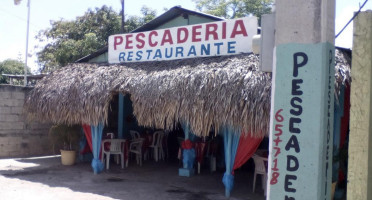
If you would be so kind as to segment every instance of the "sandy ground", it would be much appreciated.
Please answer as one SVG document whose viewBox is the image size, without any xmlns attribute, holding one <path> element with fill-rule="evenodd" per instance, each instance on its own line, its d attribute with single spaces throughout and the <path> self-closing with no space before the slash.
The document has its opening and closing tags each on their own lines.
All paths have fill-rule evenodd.
<svg viewBox="0 0 372 200">
<path fill-rule="evenodd" d="M 115 199 L 132 200 L 183 199 L 187 200 L 202 199 L 210 200 L 227 199 L 224 195 L 224 187 L 221 181 L 224 172 L 216 172 L 210 173 L 207 169 L 203 169 L 201 174 L 190 177 L 182 177 L 178 176 L 178 171 L 179 163 L 145 161 L 142 167 L 137 166 L 134 162 L 130 162 L 128 168 L 122 169 L 114 163 L 111 164 L 111 168 L 98 175 L 93 174 L 90 163 L 81 163 L 71 166 L 61 166 L 59 157 L 37 157 L 35 158 L 5 159 L 0 159 L 0 200 L 22 200 L 26 199 L 49 200 L 51 199 L 56 200 L 62 199 L 97 200 Z M 262 200 L 265 198 L 258 182 L 256 188 L 256 193 L 252 193 L 252 173 L 247 170 L 235 171 L 235 185 L 230 198 L 232 200 Z"/>
</svg>

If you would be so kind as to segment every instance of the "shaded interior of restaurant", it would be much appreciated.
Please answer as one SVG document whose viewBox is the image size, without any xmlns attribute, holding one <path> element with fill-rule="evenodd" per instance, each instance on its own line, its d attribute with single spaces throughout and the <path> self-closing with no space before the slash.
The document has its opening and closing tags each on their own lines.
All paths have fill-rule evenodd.
<svg viewBox="0 0 372 200">
<path fill-rule="evenodd" d="M 191 140 L 194 142 L 202 141 L 206 144 L 201 151 L 196 151 L 196 157 L 202 160 L 200 167 L 200 173 L 209 173 L 215 171 L 221 172 L 225 171 L 224 143 L 222 134 L 217 134 L 212 130 L 207 137 L 200 137 L 193 135 Z M 133 109 L 132 102 L 130 98 L 130 94 L 124 95 L 123 124 L 123 138 L 130 141 L 132 139 L 129 131 L 134 130 L 140 133 L 141 137 L 146 139 L 143 143 L 143 154 L 148 150 L 151 156 L 151 150 L 149 146 L 152 142 L 152 135 L 155 131 L 162 130 L 151 127 L 145 127 L 138 125 L 136 118 L 133 113 Z M 169 130 L 167 136 L 163 140 L 165 155 L 164 161 L 170 164 L 182 166 L 182 162 L 181 143 L 185 138 L 184 132 L 180 123 L 175 124 L 176 130 Z M 113 96 L 109 109 L 108 120 L 103 130 L 102 140 L 111 138 L 107 133 L 114 133 L 114 138 L 118 138 L 119 94 Z M 253 174 L 255 165 L 252 158 L 251 158 L 237 170 L 242 170 Z M 266 152 L 266 156 L 268 155 L 269 141 L 267 137 L 265 137 L 257 148 L 258 151 Z M 87 151 L 82 154 L 80 150 L 80 160 L 89 162 L 92 157 L 91 152 Z M 129 156 L 129 165 L 136 165 L 136 160 Z M 258 187 L 261 183 L 261 178 L 257 178 L 256 188 L 262 191 L 262 188 Z M 142 165 L 146 165 L 146 162 L 151 162 L 155 159 L 150 156 L 149 160 L 144 160 Z M 215 157 L 215 163 L 210 162 L 211 157 Z M 116 165 L 113 158 L 111 159 L 110 164 Z M 197 169 L 197 160 L 194 163 L 194 169 Z M 161 158 L 159 162 L 164 162 Z M 82 145 L 81 150 L 85 147 Z"/>
<path fill-rule="evenodd" d="M 212 130 L 207 137 L 200 137 L 193 135 L 192 142 L 202 141 L 206 144 L 201 151 L 196 151 L 196 159 L 194 163 L 195 174 L 198 173 L 197 159 L 201 159 L 200 166 L 200 174 L 207 174 L 215 171 L 223 173 L 226 169 L 225 163 L 224 142 L 223 134 L 217 134 Z M 124 95 L 123 110 L 123 138 L 129 141 L 131 140 L 130 130 L 134 130 L 140 133 L 141 137 L 146 139 L 143 143 L 143 155 L 147 151 L 150 155 L 146 161 L 142 158 L 144 166 L 148 162 L 154 162 L 154 157 L 151 156 L 151 150 L 148 146 L 152 143 L 151 139 L 154 132 L 160 130 L 152 127 L 145 127 L 138 125 L 136 118 L 133 112 L 132 102 L 129 94 Z M 184 132 L 180 123 L 177 123 L 174 130 L 167 131 L 167 137 L 163 139 L 165 157 L 158 162 L 165 162 L 171 165 L 177 165 L 182 169 L 182 151 L 181 144 L 185 139 Z M 347 147 L 348 123 L 348 113 L 341 115 L 338 113 L 344 113 L 338 110 L 344 110 L 348 111 L 349 101 L 349 87 L 342 87 L 340 102 L 337 104 L 335 112 L 336 119 L 340 118 L 340 120 L 335 120 L 335 127 L 340 127 L 341 131 L 336 128 L 335 132 L 341 132 L 342 134 L 335 134 L 335 141 L 341 140 L 341 143 L 347 143 L 342 147 Z M 119 114 L 119 95 L 115 94 L 111 100 L 108 115 L 108 120 L 103 130 L 102 140 L 111 138 L 106 133 L 114 133 L 114 138 L 118 138 Z M 335 160 L 333 165 L 344 170 L 333 170 L 333 181 L 340 180 L 341 183 L 338 187 L 344 188 L 343 191 L 347 189 L 342 184 L 346 177 L 345 161 Z M 251 157 L 239 168 L 236 171 L 247 173 L 252 175 L 255 170 L 255 163 Z M 256 152 L 267 152 L 263 156 L 268 156 L 269 144 L 269 139 L 265 136 L 259 145 Z M 82 161 L 90 162 L 93 156 L 90 151 L 83 151 L 84 146 L 81 146 L 80 159 Z M 257 176 L 256 191 L 266 192 L 260 187 L 262 183 L 262 179 Z M 128 156 L 130 166 L 137 165 L 134 157 Z M 334 152 L 334 157 L 341 155 L 344 148 L 340 149 L 340 153 Z M 112 158 L 109 164 L 117 165 Z M 247 183 L 251 184 L 253 180 L 248 180 Z M 215 159 L 214 163 L 211 162 L 211 158 Z M 84 149 L 89 149 L 86 145 Z M 341 136 L 341 138 L 336 139 Z"/>
</svg>

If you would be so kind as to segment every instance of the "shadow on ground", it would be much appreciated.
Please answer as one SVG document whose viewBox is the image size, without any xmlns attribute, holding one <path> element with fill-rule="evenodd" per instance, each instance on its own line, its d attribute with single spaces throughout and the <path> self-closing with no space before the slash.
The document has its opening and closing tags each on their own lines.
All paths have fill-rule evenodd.
<svg viewBox="0 0 372 200">
<path fill-rule="evenodd" d="M 190 177 L 182 177 L 178 176 L 179 163 L 163 161 L 158 162 L 150 161 L 145 161 L 141 168 L 133 162 L 129 163 L 129 167 L 121 170 L 119 165 L 111 162 L 110 170 L 106 170 L 102 173 L 97 175 L 93 174 L 90 163 L 81 163 L 71 166 L 61 166 L 59 157 L 39 157 L 41 158 L 3 159 L 0 160 L 0 174 L 7 178 L 16 179 L 39 183 L 53 187 L 60 187 L 67 188 L 75 192 L 90 193 L 112 198 L 117 199 L 142 199 L 146 200 L 157 199 L 180 199 L 189 200 L 202 199 L 209 200 L 227 199 L 224 195 L 224 187 L 221 180 L 223 175 L 222 171 L 210 173 L 207 169 L 202 169 L 201 174 Z M 237 170 L 235 173 L 235 181 L 234 188 L 229 199 L 234 200 L 263 200 L 264 198 L 259 179 L 256 188 L 256 192 L 252 194 L 252 181 L 253 179 L 251 170 Z"/>
</svg>

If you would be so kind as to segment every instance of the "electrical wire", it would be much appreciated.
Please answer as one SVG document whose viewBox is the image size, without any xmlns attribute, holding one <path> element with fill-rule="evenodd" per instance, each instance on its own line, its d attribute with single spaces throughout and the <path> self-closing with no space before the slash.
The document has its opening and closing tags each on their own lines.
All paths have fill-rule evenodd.
<svg viewBox="0 0 372 200">
<path fill-rule="evenodd" d="M 13 17 L 18 19 L 19 20 L 23 21 L 23 22 L 27 23 L 27 19 L 24 18 L 14 14 L 7 10 L 2 8 L 0 8 L 0 12 L 2 12 Z M 42 29 L 41 26 L 37 25 L 38 24 L 32 23 L 30 21 L 30 25 L 34 26 L 32 27 L 38 29 Z"/>
<path fill-rule="evenodd" d="M 368 1 L 369 0 L 365 0 L 365 1 L 359 9 L 354 15 L 342 29 L 335 37 L 336 39 L 346 28 L 353 20 L 361 11 L 361 10 L 365 5 Z"/>
</svg>

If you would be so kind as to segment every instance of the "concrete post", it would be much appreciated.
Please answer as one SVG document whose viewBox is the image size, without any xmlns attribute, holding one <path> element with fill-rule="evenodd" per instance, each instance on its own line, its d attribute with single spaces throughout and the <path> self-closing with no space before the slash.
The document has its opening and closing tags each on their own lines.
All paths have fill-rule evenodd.
<svg viewBox="0 0 372 200">
<path fill-rule="evenodd" d="M 123 128 L 124 124 L 123 119 L 124 121 L 124 95 L 120 93 L 119 92 L 118 99 L 119 99 L 118 102 L 118 138 L 123 139 L 124 137 L 123 132 L 124 132 Z"/>
<path fill-rule="evenodd" d="M 372 125 L 371 107 L 372 100 L 371 96 L 372 84 L 372 11 L 368 11 L 366 12 L 361 12 L 354 20 L 354 34 L 352 58 L 352 78 L 350 102 L 351 102 L 350 117 L 349 153 L 348 167 L 347 199 L 360 200 L 365 200 L 372 199 Z"/>
<path fill-rule="evenodd" d="M 276 36 L 273 74 L 270 131 L 270 145 L 268 187 L 267 199 L 294 200 L 330 199 L 331 194 L 332 156 L 334 84 L 334 34 L 335 0 L 281 0 L 276 2 Z"/>
</svg>

